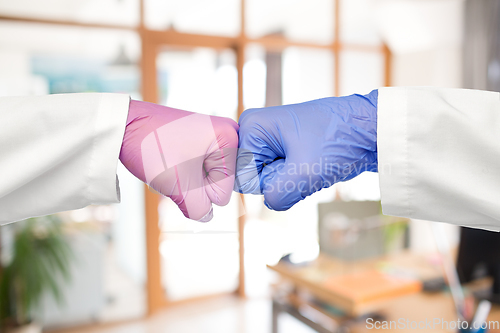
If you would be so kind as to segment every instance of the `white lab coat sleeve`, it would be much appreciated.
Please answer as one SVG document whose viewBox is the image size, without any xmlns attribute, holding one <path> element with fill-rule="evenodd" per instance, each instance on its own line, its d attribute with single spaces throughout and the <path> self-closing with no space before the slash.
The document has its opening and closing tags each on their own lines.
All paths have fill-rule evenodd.
<svg viewBox="0 0 500 333">
<path fill-rule="evenodd" d="M 384 214 L 449 223 L 478 228 L 500 231 L 500 94 L 495 92 L 459 89 L 417 88 L 380 88 L 378 100 L 378 158 L 382 208 Z"/>
<path fill-rule="evenodd" d="M 61 211 L 81 208 L 91 204 L 106 204 L 119 202 L 119 191 L 116 170 L 128 113 L 129 96 L 120 94 L 85 93 L 22 97 L 0 97 L 0 224 L 21 220 L 29 217 L 45 215 Z"/>
</svg>

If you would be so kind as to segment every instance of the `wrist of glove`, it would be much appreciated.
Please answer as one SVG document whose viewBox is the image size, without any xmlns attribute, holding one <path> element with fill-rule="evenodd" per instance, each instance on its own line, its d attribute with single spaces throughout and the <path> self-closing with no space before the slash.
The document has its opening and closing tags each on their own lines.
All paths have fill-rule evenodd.
<svg viewBox="0 0 500 333">
<path fill-rule="evenodd" d="M 238 125 L 231 119 L 200 114 L 166 107 L 155 104 L 131 100 L 129 108 L 129 113 L 120 155 L 120 160 L 131 173 L 161 194 L 169 197 L 175 202 L 187 218 L 204 222 L 212 219 L 212 203 L 222 206 L 228 204 L 233 188 L 238 139 L 237 135 Z"/>
<path fill-rule="evenodd" d="M 343 97 L 326 98 L 298 104 L 247 110 L 240 116 L 239 145 L 235 190 L 243 193 L 264 194 L 265 202 L 268 207 L 275 210 L 286 210 L 302 199 L 323 188 L 329 187 L 335 183 L 351 179 L 365 171 L 377 172 L 377 103 L 378 91 L 374 90 L 368 95 L 354 95 Z"/>
</svg>

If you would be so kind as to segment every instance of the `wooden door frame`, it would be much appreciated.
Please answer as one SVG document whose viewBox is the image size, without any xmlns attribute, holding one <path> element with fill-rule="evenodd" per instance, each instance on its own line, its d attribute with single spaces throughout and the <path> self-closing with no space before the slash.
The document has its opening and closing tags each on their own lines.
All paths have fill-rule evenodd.
<svg viewBox="0 0 500 333">
<path fill-rule="evenodd" d="M 180 34 L 176 32 L 163 32 L 151 31 L 143 28 L 141 31 L 142 55 L 141 61 L 142 83 L 141 87 L 143 100 L 154 103 L 159 103 L 156 61 L 158 55 L 164 47 L 181 48 L 208 47 L 216 49 L 233 49 L 236 55 L 236 65 L 238 73 L 238 118 L 243 109 L 242 75 L 244 60 L 244 46 L 238 39 L 187 34 Z M 160 201 L 160 196 L 145 185 L 145 213 L 147 280 L 146 286 L 147 300 L 147 310 L 148 316 L 166 306 L 200 300 L 200 297 L 179 301 L 169 301 L 166 297 L 165 291 L 161 281 L 161 256 L 159 251 L 161 232 L 159 225 L 159 215 L 158 208 Z M 236 293 L 241 297 L 245 297 L 244 258 L 244 230 L 245 218 L 244 214 L 239 214 L 238 222 L 239 242 L 239 267 L 240 273 Z M 244 211 L 244 206 L 238 206 L 240 212 Z"/>
</svg>

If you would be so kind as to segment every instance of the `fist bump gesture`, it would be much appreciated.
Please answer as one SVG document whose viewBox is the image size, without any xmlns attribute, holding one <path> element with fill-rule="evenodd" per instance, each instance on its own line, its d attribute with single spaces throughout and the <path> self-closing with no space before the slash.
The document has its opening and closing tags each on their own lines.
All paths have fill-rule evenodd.
<svg viewBox="0 0 500 333">
<path fill-rule="evenodd" d="M 179 207 L 185 216 L 196 221 L 206 222 L 212 219 L 212 203 L 221 206 L 228 204 L 233 189 L 240 193 L 263 194 L 266 206 L 274 210 L 286 210 L 313 193 L 341 181 L 349 180 L 365 171 L 377 171 L 377 103 L 378 91 L 374 90 L 369 94 L 326 98 L 298 104 L 247 110 L 240 117 L 239 126 L 231 119 L 200 114 L 132 100 L 130 104 L 126 128 L 120 156 L 120 160 L 131 173 L 160 193 L 171 198 Z"/>
</svg>

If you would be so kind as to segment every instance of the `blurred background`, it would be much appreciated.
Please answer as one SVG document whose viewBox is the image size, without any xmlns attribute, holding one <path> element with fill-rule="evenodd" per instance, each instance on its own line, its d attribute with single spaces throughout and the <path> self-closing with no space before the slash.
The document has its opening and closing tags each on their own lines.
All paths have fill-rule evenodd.
<svg viewBox="0 0 500 333">
<path fill-rule="evenodd" d="M 191 332 L 332 332 L 365 331 L 365 318 L 457 318 L 457 307 L 474 308 L 478 300 L 500 294 L 494 280 L 500 276 L 500 259 L 486 254 L 499 252 L 500 239 L 488 232 L 473 234 L 454 226 L 380 216 L 378 174 L 368 173 L 315 194 L 285 212 L 267 211 L 260 196 L 234 194 L 228 207 L 214 207 L 214 219 L 208 225 L 187 220 L 170 200 L 149 191 L 120 164 L 118 172 L 123 200 L 120 205 L 96 206 L 0 227 L 0 309 L 5 328 L 17 332 Z M 237 120 L 243 109 L 301 102 L 324 97 L 367 93 L 382 86 L 414 86 L 459 87 L 500 90 L 500 1 L 491 0 L 0 0 L 0 96 L 88 92 L 124 92 L 137 99 Z M 447 289 L 450 268 L 456 275 L 455 263 L 462 283 L 469 283 L 459 303 Z M 345 279 L 374 287 L 362 293 L 357 285 L 345 284 Z M 490 315 L 500 317 L 495 305 Z M 393 283 L 385 285 L 388 275 Z"/>
</svg>

